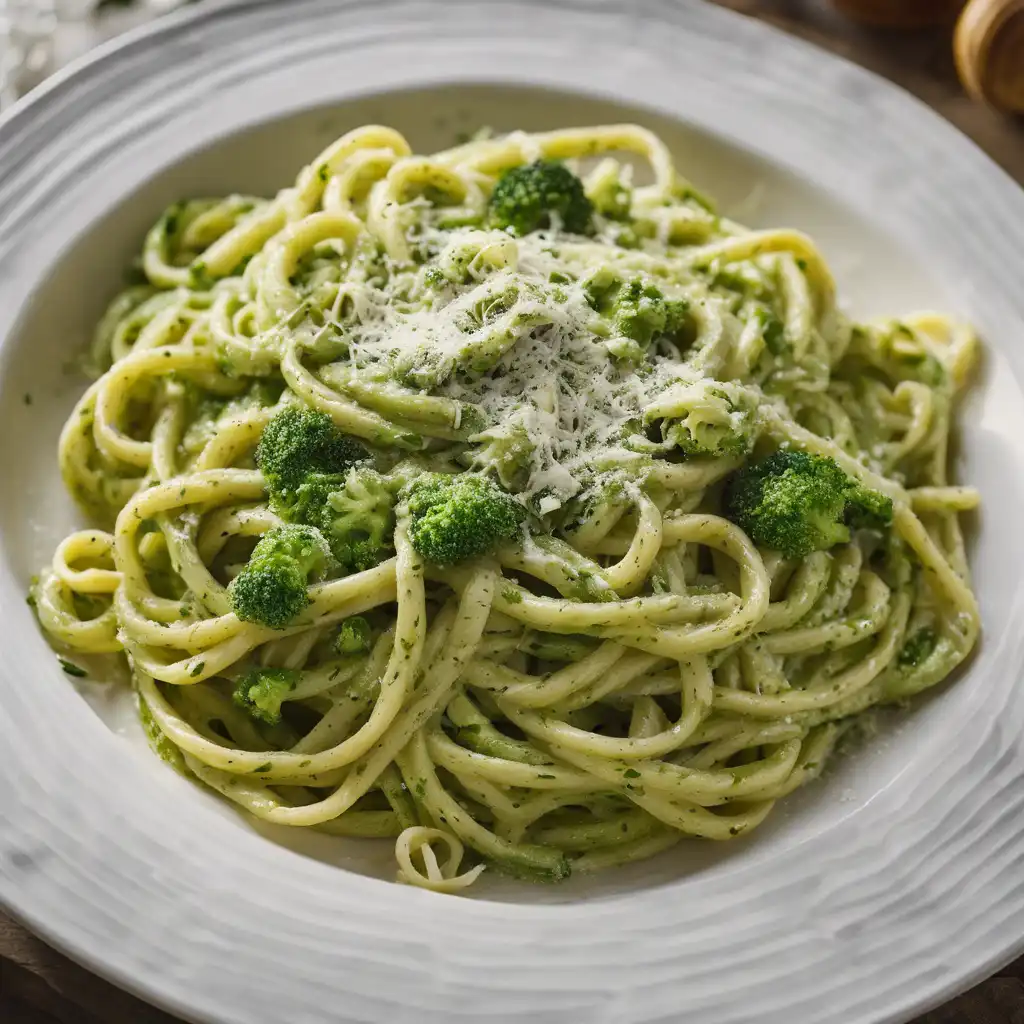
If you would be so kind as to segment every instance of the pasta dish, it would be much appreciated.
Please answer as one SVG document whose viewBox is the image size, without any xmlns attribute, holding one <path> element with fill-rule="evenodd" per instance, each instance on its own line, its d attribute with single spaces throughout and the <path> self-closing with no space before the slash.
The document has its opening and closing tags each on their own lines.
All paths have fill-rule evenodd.
<svg viewBox="0 0 1024 1024">
<path fill-rule="evenodd" d="M 486 869 L 547 882 L 651 857 L 688 836 L 727 840 L 757 827 L 779 799 L 817 777 L 845 735 L 864 726 L 871 708 L 901 702 L 945 679 L 970 653 L 980 630 L 958 518 L 979 499 L 947 478 L 952 408 L 977 356 L 973 330 L 938 313 L 856 324 L 838 309 L 832 276 L 812 241 L 795 230 L 749 230 L 723 216 L 677 172 L 663 142 L 642 127 L 623 125 L 479 138 L 424 158 L 388 127 L 363 126 L 333 143 L 272 200 L 236 195 L 176 203 L 148 233 L 132 284 L 111 303 L 89 356 L 97 375 L 64 427 L 58 455 L 65 484 L 95 525 L 68 535 L 33 585 L 31 598 L 47 635 L 72 658 L 124 652 L 151 747 L 178 770 L 267 822 L 394 842 L 399 880 L 446 892 L 462 891 Z"/>
</svg>

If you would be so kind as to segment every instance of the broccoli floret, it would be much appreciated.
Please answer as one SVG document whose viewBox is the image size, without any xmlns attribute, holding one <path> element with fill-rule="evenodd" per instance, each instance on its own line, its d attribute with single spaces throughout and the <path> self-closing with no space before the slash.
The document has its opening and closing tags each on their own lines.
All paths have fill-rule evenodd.
<svg viewBox="0 0 1024 1024">
<path fill-rule="evenodd" d="M 283 517 L 293 521 L 302 521 L 302 499 L 299 492 L 304 484 L 317 483 L 315 477 L 327 475 L 340 479 L 351 466 L 367 458 L 367 451 L 356 441 L 339 431 L 329 416 L 322 412 L 306 408 L 288 407 L 280 412 L 267 424 L 256 451 L 256 463 L 266 480 L 273 506 Z"/>
<path fill-rule="evenodd" d="M 310 578 L 319 578 L 330 563 L 330 550 L 322 534 L 311 526 L 289 524 L 271 529 L 256 545 L 247 564 L 228 586 L 233 609 L 240 619 L 276 628 L 283 628 L 305 609 L 308 603 L 307 583 Z"/>
<path fill-rule="evenodd" d="M 352 616 L 341 623 L 339 631 L 334 640 L 333 645 L 335 652 L 344 655 L 363 653 L 370 649 L 372 641 L 372 629 L 367 619 L 361 616 Z"/>
<path fill-rule="evenodd" d="M 408 504 L 411 517 L 410 535 L 413 546 L 424 558 L 437 565 L 445 566 L 484 554 L 515 532 L 525 517 L 525 510 L 515 499 L 486 477 L 470 474 L 451 475 L 427 474 L 416 479 L 409 488 Z"/>
<path fill-rule="evenodd" d="M 581 235 L 589 231 L 593 206 L 585 194 L 583 183 L 561 163 L 542 159 L 506 171 L 498 181 L 491 195 L 488 206 L 488 222 L 491 227 L 508 230 L 519 237 L 543 228 L 552 227 L 555 220 L 564 230 Z"/>
<path fill-rule="evenodd" d="M 653 427 L 661 436 L 663 445 L 677 449 L 690 456 L 734 457 L 746 454 L 752 448 L 756 425 L 756 400 L 740 386 L 701 380 L 673 385 L 645 410 L 643 420 L 645 427 Z"/>
<path fill-rule="evenodd" d="M 277 725 L 281 719 L 281 705 L 295 687 L 299 678 L 299 673 L 288 669 L 263 667 L 251 670 L 239 679 L 232 696 L 235 703 L 242 708 L 251 716 L 270 725 Z"/>
<path fill-rule="evenodd" d="M 320 526 L 338 563 L 348 571 L 364 571 L 373 567 L 389 556 L 393 548 L 394 516 L 394 486 L 389 479 L 367 466 L 356 466 L 349 470 L 342 486 L 334 488 L 327 496 L 319 516 Z"/>
<path fill-rule="evenodd" d="M 849 477 L 832 459 L 786 448 L 757 463 L 746 466 L 731 479 L 726 492 L 726 515 L 748 533 L 758 545 L 779 550 L 790 557 L 802 557 L 816 550 L 824 550 L 850 539 L 849 525 L 881 527 L 892 521 L 892 503 L 890 499 L 864 487 Z"/>
<path fill-rule="evenodd" d="M 924 627 L 912 634 L 905 642 L 898 656 L 897 660 L 900 667 L 907 668 L 915 668 L 921 665 L 934 651 L 938 641 L 938 636 L 932 628 Z"/>
<path fill-rule="evenodd" d="M 658 285 L 640 276 L 622 281 L 614 272 L 603 269 L 592 276 L 585 285 L 588 302 L 594 310 L 609 318 L 613 337 L 607 344 L 612 354 L 622 358 L 639 358 L 652 341 L 661 337 L 673 337 L 680 334 L 687 323 L 688 304 L 686 299 L 668 299 Z"/>
<path fill-rule="evenodd" d="M 271 491 L 271 505 L 277 513 L 290 522 L 322 527 L 324 519 L 324 512 L 331 495 L 344 486 L 345 474 L 310 473 L 297 488 L 285 494 Z"/>
<path fill-rule="evenodd" d="M 667 299 L 661 289 L 652 283 L 646 283 L 640 278 L 635 278 L 624 284 L 614 299 L 613 321 L 618 333 L 646 347 L 656 336 L 675 335 L 685 323 L 688 305 L 684 299 Z"/>
<path fill-rule="evenodd" d="M 848 501 L 845 517 L 845 523 L 854 529 L 877 529 L 891 523 L 893 510 L 892 500 L 882 493 L 863 487 L 858 487 L 856 497 Z"/>
</svg>

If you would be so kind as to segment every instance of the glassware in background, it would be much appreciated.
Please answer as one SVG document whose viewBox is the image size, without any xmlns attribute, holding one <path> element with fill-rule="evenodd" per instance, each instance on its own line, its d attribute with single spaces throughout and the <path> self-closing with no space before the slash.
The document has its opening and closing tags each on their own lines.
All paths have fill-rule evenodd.
<svg viewBox="0 0 1024 1024">
<path fill-rule="evenodd" d="M 6 107 L 25 91 L 43 80 L 52 69 L 54 36 L 57 24 L 56 0 L 0 0 L 0 109 Z"/>
<path fill-rule="evenodd" d="M 104 40 L 193 0 L 0 0 L 0 111 L 41 82 L 52 72 Z"/>
</svg>

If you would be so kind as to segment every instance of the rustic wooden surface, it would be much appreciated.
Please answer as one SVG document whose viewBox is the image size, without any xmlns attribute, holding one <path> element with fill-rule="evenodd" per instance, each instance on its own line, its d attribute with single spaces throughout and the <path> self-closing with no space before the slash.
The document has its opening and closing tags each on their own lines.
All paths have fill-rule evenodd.
<svg viewBox="0 0 1024 1024">
<path fill-rule="evenodd" d="M 851 59 L 898 83 L 935 108 L 979 144 L 1010 173 L 1024 184 L 1024 121 L 1004 118 L 973 103 L 961 92 L 953 66 L 948 28 L 908 35 L 862 29 L 835 15 L 823 0 L 715 0 L 722 5 L 766 21 Z M 175 1019 L 114 988 L 59 954 L 0 913 L 0 1020 L 5 1024 L 175 1024 Z M 1024 958 L 962 996 L 920 1018 L 915 1024 L 1024 1024 Z"/>
</svg>

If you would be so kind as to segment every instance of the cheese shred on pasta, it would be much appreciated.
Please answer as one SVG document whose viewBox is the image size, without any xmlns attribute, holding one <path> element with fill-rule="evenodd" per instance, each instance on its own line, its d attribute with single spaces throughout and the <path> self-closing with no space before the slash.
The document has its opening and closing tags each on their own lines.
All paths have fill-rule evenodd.
<svg viewBox="0 0 1024 1024">
<path fill-rule="evenodd" d="M 952 405 L 968 378 L 978 345 L 969 327 L 932 313 L 854 325 L 837 308 L 832 277 L 812 241 L 794 230 L 751 231 L 723 217 L 677 173 L 662 141 L 641 127 L 623 125 L 484 138 L 423 158 L 389 127 L 364 126 L 337 140 L 271 201 L 244 196 L 186 201 L 168 210 L 145 240 L 139 281 L 115 299 L 99 326 L 91 356 L 99 371 L 60 437 L 60 466 L 68 488 L 98 525 L 64 539 L 33 589 L 41 625 L 64 650 L 127 655 L 148 737 L 158 754 L 257 817 L 286 825 L 395 841 L 400 881 L 446 892 L 462 891 L 485 867 L 548 882 L 653 856 L 688 836 L 727 840 L 759 825 L 779 799 L 818 776 L 845 732 L 875 706 L 901 701 L 943 680 L 969 655 L 980 630 L 958 519 L 978 498 L 946 477 Z M 255 453 L 269 423 L 312 410 L 359 456 L 345 477 L 321 476 L 327 509 L 383 501 L 386 535 L 340 543 L 301 503 L 282 504 Z M 310 523 L 327 545 L 297 610 L 270 624 L 240 610 L 232 580 L 252 570 L 256 541 L 281 535 L 285 521 Z M 417 514 L 421 483 L 455 476 L 472 478 L 508 513 L 489 544 L 442 559 Z M 824 526 L 798 500 L 765 513 L 764 479 L 783 487 L 806 466 L 825 467 L 840 491 L 872 505 Z M 485 516 L 467 504 L 460 513 L 474 531 Z"/>
</svg>

